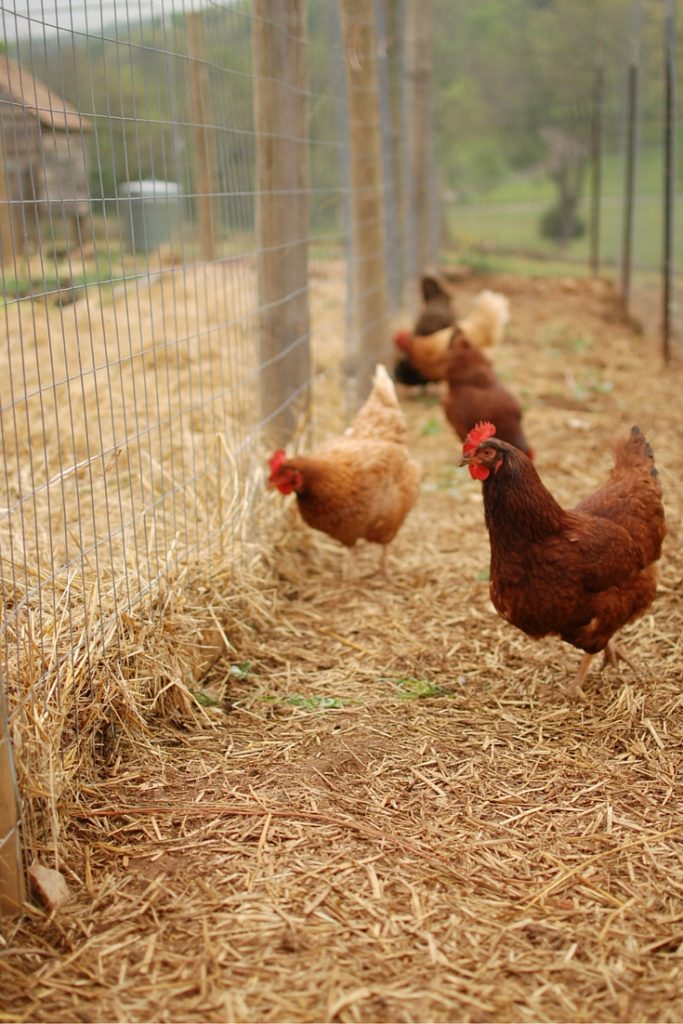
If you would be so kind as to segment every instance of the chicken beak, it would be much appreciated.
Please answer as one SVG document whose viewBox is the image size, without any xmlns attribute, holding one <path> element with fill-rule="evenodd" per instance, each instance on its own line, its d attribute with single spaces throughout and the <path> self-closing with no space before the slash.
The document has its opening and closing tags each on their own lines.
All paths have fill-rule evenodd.
<svg viewBox="0 0 683 1024">
<path fill-rule="evenodd" d="M 457 464 L 458 468 L 468 466 L 472 464 L 474 460 L 474 455 L 463 455 Z"/>
</svg>

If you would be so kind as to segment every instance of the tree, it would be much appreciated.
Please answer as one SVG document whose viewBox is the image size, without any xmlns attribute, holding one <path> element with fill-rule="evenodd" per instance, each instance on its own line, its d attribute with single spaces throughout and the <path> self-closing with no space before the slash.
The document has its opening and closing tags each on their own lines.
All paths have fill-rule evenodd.
<svg viewBox="0 0 683 1024">
<path fill-rule="evenodd" d="M 621 95 L 624 54 L 630 27 L 629 10 L 622 0 L 476 0 L 433 0 L 434 18 L 436 125 L 439 164 L 456 194 L 483 190 L 511 172 L 544 170 L 557 187 L 557 216 L 567 232 L 579 199 L 584 177 L 587 136 L 593 93 L 596 55 L 600 46 L 614 96 Z M 648 17 L 655 20 L 661 15 L 648 10 Z M 548 131 L 556 141 L 548 146 Z M 560 136 L 566 141 L 557 148 Z"/>
<path fill-rule="evenodd" d="M 544 163 L 544 168 L 558 190 L 557 202 L 541 217 L 541 233 L 565 246 L 571 239 L 584 233 L 585 227 L 578 214 L 578 209 L 581 198 L 584 175 L 589 156 L 589 147 L 574 135 L 565 130 L 546 126 L 539 131 L 549 150 Z"/>
</svg>

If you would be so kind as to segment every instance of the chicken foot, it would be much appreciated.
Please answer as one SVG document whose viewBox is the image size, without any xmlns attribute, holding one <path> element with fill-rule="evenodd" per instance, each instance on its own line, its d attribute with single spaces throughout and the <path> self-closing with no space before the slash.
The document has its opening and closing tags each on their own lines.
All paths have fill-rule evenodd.
<svg viewBox="0 0 683 1024">
<path fill-rule="evenodd" d="M 610 640 L 604 650 L 603 655 L 603 660 L 602 669 L 607 665 L 616 667 L 619 660 L 624 661 L 632 670 L 636 671 L 636 667 L 633 662 L 629 659 L 622 648 L 618 646 L 614 640 Z"/>
<path fill-rule="evenodd" d="M 579 668 L 572 682 L 565 691 L 568 697 L 575 699 L 584 695 L 582 687 L 591 661 L 594 655 L 590 653 L 584 653 Z M 603 652 L 603 658 L 602 669 L 608 665 L 616 667 L 620 659 L 635 671 L 634 665 L 614 640 L 609 640 Z"/>
<path fill-rule="evenodd" d="M 353 547 L 345 547 L 343 557 L 341 561 L 341 584 L 347 584 L 353 581 L 358 576 L 357 563 L 357 548 Z"/>
<path fill-rule="evenodd" d="M 359 548 L 355 545 L 346 549 L 345 556 L 342 561 L 341 576 L 341 583 L 346 584 L 361 580 L 365 578 L 371 578 L 375 576 L 377 572 L 372 572 L 368 574 L 363 574 L 360 569 L 359 564 Z M 383 576 L 387 577 L 387 545 L 382 545 L 379 566 L 379 571 Z"/>
</svg>

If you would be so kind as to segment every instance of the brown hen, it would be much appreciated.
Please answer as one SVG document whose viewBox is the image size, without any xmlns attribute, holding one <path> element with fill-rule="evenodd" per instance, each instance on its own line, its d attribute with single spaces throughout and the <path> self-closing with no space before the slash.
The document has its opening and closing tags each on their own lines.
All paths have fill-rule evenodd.
<svg viewBox="0 0 683 1024">
<path fill-rule="evenodd" d="M 461 464 L 469 466 L 472 476 L 483 481 L 484 511 L 491 544 L 490 596 L 500 615 L 533 638 L 553 633 L 585 653 L 569 691 L 572 697 L 580 693 L 593 654 L 604 650 L 604 661 L 614 664 L 619 656 L 627 660 L 612 639 L 621 627 L 643 615 L 656 597 L 656 566 L 666 529 L 660 484 L 651 449 L 638 426 L 616 445 L 615 464 L 605 484 L 570 510 L 563 509 L 542 482 L 531 461 L 520 450 L 494 437 L 495 427 L 491 423 L 479 424 L 470 434 L 464 446 Z"/>
<path fill-rule="evenodd" d="M 480 421 L 493 421 L 496 425 L 496 436 L 520 449 L 533 459 L 533 453 L 522 427 L 522 407 L 516 396 L 500 381 L 491 363 L 480 349 L 474 346 L 464 334 L 457 329 L 449 350 L 446 371 L 448 390 L 442 401 L 445 414 L 460 439 L 464 441 L 469 431 Z"/>
</svg>

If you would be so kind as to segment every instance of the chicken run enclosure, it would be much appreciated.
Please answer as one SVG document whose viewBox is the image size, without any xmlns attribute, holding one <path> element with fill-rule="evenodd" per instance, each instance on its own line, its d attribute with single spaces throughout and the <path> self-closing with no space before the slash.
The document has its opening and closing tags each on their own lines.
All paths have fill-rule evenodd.
<svg viewBox="0 0 683 1024">
<path fill-rule="evenodd" d="M 493 59 L 506 4 L 490 0 L 245 0 L 241 2 L 20 0 L 0 7 L 0 253 L 2 265 L 0 581 L 0 1021 L 323 1021 L 680 1020 L 683 1016 L 683 544 L 683 307 L 680 119 L 675 100 L 683 54 L 679 0 L 514 0 L 508 64 Z M 489 599 L 489 549 L 480 485 L 458 466 L 462 445 L 442 413 L 443 383 L 397 387 L 411 455 L 422 467 L 421 494 L 378 571 L 377 545 L 361 544 L 353 559 L 267 485 L 267 457 L 277 448 L 303 452 L 343 431 L 368 392 L 376 363 L 395 367 L 394 331 L 413 325 L 425 269 L 447 280 L 460 320 L 486 289 L 507 297 L 511 317 L 492 357 L 501 380 L 520 397 L 540 477 L 567 508 L 605 481 L 616 440 L 638 423 L 654 450 L 668 523 L 654 604 L 623 632 L 630 664 L 590 669 L 583 699 L 571 702 L 562 691 L 581 654 L 555 637 L 534 641 L 499 618 Z M 500 151 L 492 149 L 486 91 L 505 121 Z M 478 99 L 466 70 L 484 64 L 492 71 Z M 515 87 L 528 38 L 534 73 Z M 486 184 L 502 152 L 510 170 Z"/>
</svg>

